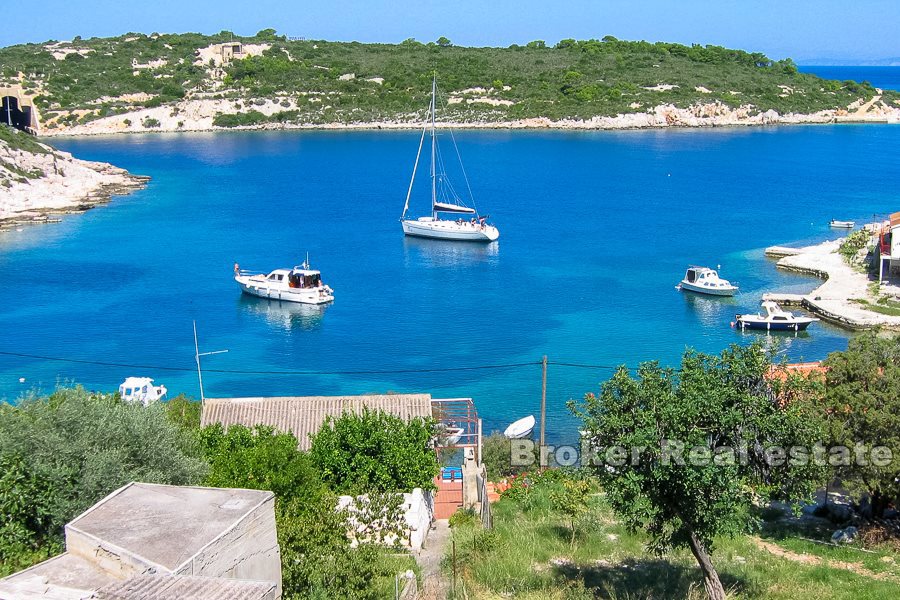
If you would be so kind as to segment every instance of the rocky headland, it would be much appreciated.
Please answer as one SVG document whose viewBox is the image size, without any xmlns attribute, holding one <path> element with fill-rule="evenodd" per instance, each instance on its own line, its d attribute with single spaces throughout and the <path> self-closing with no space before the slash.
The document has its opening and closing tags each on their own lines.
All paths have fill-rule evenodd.
<svg viewBox="0 0 900 600">
<path fill-rule="evenodd" d="M 54 215 L 85 211 L 97 205 L 107 203 L 112 196 L 128 193 L 144 186 L 148 178 L 133 175 L 122 169 L 107 163 L 80 160 L 67 153 L 38 142 L 26 134 L 16 132 L 4 126 L 0 126 L 4 130 L 0 136 L 0 229 L 53 221 Z"/>
</svg>

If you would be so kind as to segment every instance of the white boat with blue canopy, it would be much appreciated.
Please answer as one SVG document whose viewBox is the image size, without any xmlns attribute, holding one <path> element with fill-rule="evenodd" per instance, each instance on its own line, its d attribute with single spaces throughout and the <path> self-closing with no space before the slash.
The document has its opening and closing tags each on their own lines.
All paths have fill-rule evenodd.
<svg viewBox="0 0 900 600">
<path fill-rule="evenodd" d="M 474 199 L 459 154 L 452 131 L 448 129 L 466 186 L 471 206 L 467 206 L 454 188 L 446 172 L 442 155 L 437 140 L 435 117 L 437 98 L 436 79 L 433 79 L 430 109 L 430 121 L 423 129 L 401 219 L 402 227 L 405 235 L 442 240 L 492 242 L 499 238 L 499 230 L 487 222 L 488 216 L 479 214 L 474 206 Z M 426 135 L 429 131 L 430 124 L 431 158 L 430 176 L 431 184 L 431 215 L 414 218 L 407 218 L 411 198 L 419 162 Z M 440 217 L 448 215 L 456 215 L 456 219 Z"/>
<path fill-rule="evenodd" d="M 684 278 L 676 288 L 704 294 L 720 296 L 733 296 L 737 292 L 738 287 L 732 284 L 727 280 L 720 278 L 716 270 L 704 267 L 691 267 L 686 270 Z"/>
</svg>

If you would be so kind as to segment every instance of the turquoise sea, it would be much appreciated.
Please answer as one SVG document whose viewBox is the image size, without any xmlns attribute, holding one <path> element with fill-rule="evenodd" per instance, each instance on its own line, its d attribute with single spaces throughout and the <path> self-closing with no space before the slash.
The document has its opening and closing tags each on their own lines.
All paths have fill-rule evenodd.
<svg viewBox="0 0 900 600">
<path fill-rule="evenodd" d="M 859 82 L 868 81 L 876 88 L 895 90 L 900 90 L 900 66 L 816 66 L 807 65 L 798 67 L 801 72 L 812 73 L 822 78 L 842 81 L 849 80 L 854 80 Z"/>
<path fill-rule="evenodd" d="M 418 132 L 274 132 L 150 135 L 54 140 L 56 145 L 82 158 L 107 161 L 152 178 L 146 189 L 57 224 L 0 232 L 0 351 L 47 358 L 0 355 L 0 397 L 12 401 L 31 390 L 49 391 L 60 382 L 78 382 L 91 389 L 113 390 L 127 376 L 151 376 L 171 390 L 198 396 L 191 321 L 197 322 L 202 351 L 229 350 L 203 359 L 207 396 L 350 394 L 392 391 L 429 392 L 436 397 L 473 397 L 489 431 L 539 410 L 541 382 L 538 362 L 545 353 L 552 363 L 548 374 L 549 438 L 572 438 L 576 427 L 564 406 L 611 375 L 610 367 L 654 359 L 674 366 L 687 346 L 714 353 L 732 343 L 779 339 L 781 351 L 791 360 L 816 360 L 845 347 L 849 332 L 819 323 L 804 334 L 767 338 L 728 327 L 735 313 L 755 310 L 764 290 L 808 291 L 819 284 L 815 279 L 778 272 L 762 252 L 766 245 L 817 241 L 841 235 L 827 228 L 830 218 L 864 220 L 899 209 L 900 126 L 844 125 L 732 129 L 610 132 L 461 131 L 455 134 L 480 208 L 502 230 L 499 242 L 487 246 L 404 239 L 398 222 L 418 141 Z M 262 270 L 302 263 L 307 254 L 336 292 L 336 302 L 320 310 L 242 296 L 232 279 L 232 264 Z M 689 264 L 716 266 L 742 289 L 735 299 L 714 299 L 683 294 L 674 289 Z M 424 181 L 412 204 L 425 210 Z M 521 363 L 536 363 L 502 368 L 471 368 Z"/>
</svg>

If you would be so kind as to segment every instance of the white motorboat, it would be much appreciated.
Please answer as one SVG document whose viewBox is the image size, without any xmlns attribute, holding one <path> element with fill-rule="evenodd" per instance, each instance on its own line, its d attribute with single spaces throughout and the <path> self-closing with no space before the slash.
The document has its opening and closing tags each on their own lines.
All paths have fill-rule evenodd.
<svg viewBox="0 0 900 600">
<path fill-rule="evenodd" d="M 684 278 L 677 287 L 678 289 L 692 291 L 698 293 L 721 296 L 732 296 L 737 292 L 738 287 L 732 284 L 727 280 L 720 278 L 716 270 L 704 267 L 691 267 L 687 269 Z"/>
<path fill-rule="evenodd" d="M 762 307 L 765 314 L 750 314 L 736 315 L 733 325 L 741 329 L 750 329 L 770 331 L 804 331 L 811 323 L 819 321 L 819 318 L 798 316 L 782 309 L 775 302 L 767 300 L 762 302 Z"/>
<path fill-rule="evenodd" d="M 519 439 L 527 437 L 531 434 L 535 425 L 535 418 L 533 415 L 529 415 L 510 424 L 504 432 L 504 436 L 510 439 Z"/>
<path fill-rule="evenodd" d="M 834 228 L 851 229 L 855 226 L 855 221 L 845 221 L 833 219 L 830 222 L 830 227 Z"/>
<path fill-rule="evenodd" d="M 276 269 L 267 274 L 244 271 L 235 263 L 235 280 L 244 292 L 251 295 L 269 299 L 308 304 L 323 304 L 334 300 L 333 290 L 322 282 L 320 271 L 310 269 L 307 261 L 303 265 L 288 269 Z"/>
<path fill-rule="evenodd" d="M 142 377 L 128 377 L 119 387 L 119 394 L 123 401 L 134 403 L 140 403 L 147 406 L 164 398 L 167 393 L 167 389 L 164 385 L 157 386 L 153 385 L 153 379 Z"/>
<path fill-rule="evenodd" d="M 460 160 L 460 165 L 472 207 L 465 205 L 448 178 L 438 144 L 435 123 L 437 97 L 435 77 L 433 81 L 430 108 L 430 121 L 423 129 L 402 215 L 400 221 L 405 235 L 443 240 L 489 242 L 497 240 L 499 236 L 499 230 L 487 222 L 488 215 L 478 215 L 465 171 Z M 431 185 L 431 215 L 414 218 L 407 218 L 410 201 L 425 137 L 430 125 L 431 159 L 430 175 Z M 454 146 L 456 158 L 460 156 L 451 131 L 450 136 Z M 440 217 L 446 214 L 461 215 L 454 219 L 445 219 Z"/>
</svg>

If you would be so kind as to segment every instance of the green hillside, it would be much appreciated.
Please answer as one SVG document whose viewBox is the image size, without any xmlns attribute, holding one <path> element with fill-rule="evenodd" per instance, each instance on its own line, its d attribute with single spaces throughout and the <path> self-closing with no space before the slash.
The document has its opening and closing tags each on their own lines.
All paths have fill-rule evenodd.
<svg viewBox="0 0 900 600">
<path fill-rule="evenodd" d="M 118 37 L 18 45 L 0 49 L 0 81 L 20 84 L 37 96 L 45 125 L 66 125 L 190 99 L 229 99 L 237 109 L 217 119 L 219 125 L 257 124 L 265 121 L 315 123 L 410 119 L 427 104 L 431 73 L 436 71 L 452 117 L 461 121 L 501 121 L 531 117 L 582 118 L 645 111 L 663 103 L 683 107 L 716 101 L 733 107 L 750 106 L 752 111 L 810 113 L 825 109 L 843 109 L 858 99 L 870 100 L 877 93 L 870 85 L 826 80 L 798 72 L 792 60 L 772 61 L 762 54 L 709 46 L 620 41 L 610 37 L 588 41 L 564 40 L 552 46 L 540 41 L 503 48 L 456 47 L 447 40 L 424 44 L 411 39 L 399 44 L 369 44 L 286 39 L 267 29 L 249 38 L 226 32 L 215 34 L 148 35 L 131 33 Z M 231 41 L 266 46 L 260 54 L 218 63 L 198 56 L 198 49 Z M 285 109 L 262 113 L 254 109 L 269 98 Z M 900 107 L 900 94 L 886 91 L 883 102 Z"/>
</svg>

